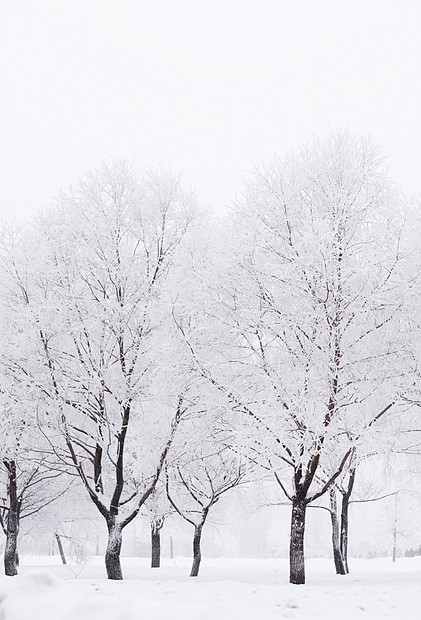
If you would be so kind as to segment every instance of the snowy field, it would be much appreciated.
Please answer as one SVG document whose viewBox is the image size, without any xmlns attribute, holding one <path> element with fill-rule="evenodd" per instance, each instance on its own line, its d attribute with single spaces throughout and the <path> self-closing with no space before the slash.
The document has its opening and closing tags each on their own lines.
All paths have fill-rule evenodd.
<svg viewBox="0 0 421 620">
<path fill-rule="evenodd" d="M 105 577 L 101 558 L 94 558 L 81 570 L 80 566 L 60 567 L 57 558 L 23 558 L 20 576 L 13 578 L 0 577 L 0 620 L 237 620 L 269 620 L 283 618 L 308 619 L 324 619 L 335 617 L 341 620 L 362 618 L 373 619 L 395 619 L 418 618 L 421 601 L 421 557 L 400 559 L 394 565 L 390 559 L 362 560 L 351 560 L 351 574 L 342 578 L 333 574 L 332 561 L 323 559 L 309 560 L 307 564 L 307 585 L 293 586 L 287 583 L 288 568 L 286 560 L 248 560 L 204 559 L 199 579 L 188 578 L 190 559 L 163 560 L 162 569 L 150 569 L 145 558 L 123 558 L 124 582 L 108 582 Z"/>
</svg>

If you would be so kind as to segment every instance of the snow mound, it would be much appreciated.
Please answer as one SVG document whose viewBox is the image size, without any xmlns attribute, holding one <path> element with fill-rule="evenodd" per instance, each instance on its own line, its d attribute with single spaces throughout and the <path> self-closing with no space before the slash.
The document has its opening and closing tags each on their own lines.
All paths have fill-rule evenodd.
<svg viewBox="0 0 421 620">
<path fill-rule="evenodd" d="M 102 587 L 94 586 L 74 580 L 64 581 L 45 570 L 38 570 L 11 578 L 2 578 L 0 590 L 0 620 L 146 620 L 168 620 L 169 614 L 168 603 L 156 600 L 148 593 L 140 592 L 139 584 L 127 588 L 128 584 L 107 582 Z M 183 600 L 174 602 L 171 606 L 171 620 L 210 620 L 205 608 L 193 601 Z"/>
<path fill-rule="evenodd" d="M 11 578 L 5 578 L 2 582 L 0 590 L 0 620 L 25 620 L 31 616 L 35 620 L 46 618 L 50 618 L 50 615 L 44 613 L 45 608 L 48 609 L 51 603 L 51 609 L 58 611 L 57 605 L 53 604 L 55 600 L 65 600 L 67 590 L 64 582 L 47 571 L 43 570 L 37 570 Z"/>
<path fill-rule="evenodd" d="M 58 589 L 64 585 L 61 579 L 47 571 L 43 570 L 37 570 L 35 571 L 31 571 L 23 575 L 13 578 L 11 585 L 12 589 L 17 588 L 24 594 L 34 594 L 43 595 L 52 588 Z"/>
</svg>

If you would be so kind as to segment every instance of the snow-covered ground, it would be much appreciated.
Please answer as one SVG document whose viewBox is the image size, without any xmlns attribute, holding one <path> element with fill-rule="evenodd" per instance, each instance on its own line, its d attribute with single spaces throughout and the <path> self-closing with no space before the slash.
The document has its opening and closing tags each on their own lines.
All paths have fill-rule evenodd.
<svg viewBox="0 0 421 620">
<path fill-rule="evenodd" d="M 204 559 L 199 577 L 195 579 L 188 578 L 190 559 L 163 560 L 162 569 L 150 569 L 145 558 L 123 558 L 125 581 L 112 582 L 105 580 L 102 559 L 94 557 L 80 572 L 80 566 L 62 567 L 57 558 L 23 558 L 20 576 L 13 578 L 0 577 L 0 620 L 230 620 L 319 619 L 336 618 L 342 620 L 363 618 L 372 619 L 395 619 L 418 618 L 421 604 L 421 557 L 400 559 L 394 565 L 390 559 L 362 560 L 351 560 L 351 575 L 340 577 L 333 574 L 332 561 L 321 559 L 307 560 L 307 585 L 293 586 L 287 583 L 288 569 L 286 560 L 252 560 Z"/>
</svg>

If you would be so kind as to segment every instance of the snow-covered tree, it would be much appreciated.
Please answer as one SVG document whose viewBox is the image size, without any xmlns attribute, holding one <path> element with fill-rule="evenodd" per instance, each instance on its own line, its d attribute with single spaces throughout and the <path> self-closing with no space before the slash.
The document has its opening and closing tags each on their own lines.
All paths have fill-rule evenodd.
<svg viewBox="0 0 421 620">
<path fill-rule="evenodd" d="M 217 261 L 219 283 L 212 282 L 202 297 L 208 324 L 184 331 L 186 342 L 201 372 L 232 407 L 239 429 L 242 425 L 248 458 L 272 470 L 292 505 L 290 556 L 290 582 L 304 584 L 304 538 L 306 506 L 325 493 L 346 468 L 356 444 L 382 417 L 393 413 L 405 371 L 400 318 L 408 289 L 400 246 L 405 217 L 403 196 L 387 178 L 375 148 L 369 142 L 338 132 L 323 142 L 318 140 L 282 162 L 278 157 L 249 176 L 242 197 L 232 213 L 230 233 L 226 241 L 231 251 Z"/>
<path fill-rule="evenodd" d="M 48 454 L 48 444 L 39 426 L 38 415 L 39 399 L 33 391 L 27 389 L 26 381 L 22 381 L 21 373 L 16 367 L 26 350 L 19 313 L 13 312 L 12 296 L 8 283 L 8 268 L 13 267 L 5 262 L 5 249 L 11 239 L 19 239 L 21 230 L 5 223 L 1 230 L 0 281 L 3 292 L 0 311 L 1 321 L 0 327 L 2 335 L 0 346 L 0 403 L 2 436 L 0 446 L 0 525 L 6 537 L 4 556 L 5 575 L 12 576 L 17 574 L 19 565 L 18 540 L 22 519 L 35 516 L 66 492 L 67 486 L 62 479 L 62 471 L 52 469 Z"/>
<path fill-rule="evenodd" d="M 22 386 L 14 381 L 4 370 L 1 377 L 0 398 L 2 436 L 0 447 L 0 525 L 6 537 L 4 556 L 5 575 L 12 576 L 17 574 L 19 565 L 18 538 L 22 520 L 37 514 L 48 506 L 66 492 L 68 485 L 62 480 L 62 471 L 53 470 L 48 456 L 48 446 L 39 428 L 36 412 L 36 404 L 22 394 Z"/>
<path fill-rule="evenodd" d="M 180 516 L 194 527 L 193 546 L 193 561 L 190 576 L 198 576 L 201 560 L 201 546 L 202 532 L 210 511 L 223 495 L 243 482 L 245 477 L 245 467 L 238 458 L 224 443 L 203 435 L 197 444 L 188 443 L 186 451 L 177 458 L 176 462 L 166 469 L 166 478 L 167 496 L 174 509 Z"/>
<path fill-rule="evenodd" d="M 54 418 L 59 432 L 50 446 L 59 462 L 77 472 L 94 504 L 107 523 L 108 543 L 105 559 L 108 578 L 121 579 L 120 553 L 123 529 L 133 520 L 156 485 L 182 414 L 179 395 L 170 380 L 172 369 L 165 351 L 170 312 L 166 303 L 165 284 L 174 266 L 177 252 L 198 212 L 194 195 L 182 187 L 179 179 L 164 171 L 137 176 L 123 161 L 89 174 L 60 198 L 53 208 L 38 218 L 33 235 L 40 245 L 32 240 L 32 255 L 23 256 L 11 275 L 22 309 L 22 329 L 28 344 L 26 354 L 15 366 L 24 381 L 44 399 L 44 421 Z"/>
</svg>

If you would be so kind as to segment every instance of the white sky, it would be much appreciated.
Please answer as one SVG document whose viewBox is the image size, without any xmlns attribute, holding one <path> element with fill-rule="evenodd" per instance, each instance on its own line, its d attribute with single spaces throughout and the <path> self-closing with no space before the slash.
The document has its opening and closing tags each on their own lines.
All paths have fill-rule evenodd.
<svg viewBox="0 0 421 620">
<path fill-rule="evenodd" d="M 276 152 L 283 155 L 314 135 L 325 135 L 330 129 L 347 128 L 355 133 L 370 134 L 390 156 L 391 175 L 409 191 L 420 189 L 421 103 L 421 0 L 2 0 L 0 7 L 1 112 L 0 117 L 1 162 L 0 215 L 24 214 L 47 204 L 58 191 L 104 159 L 125 157 L 139 169 L 162 164 L 182 173 L 185 181 L 199 191 L 201 199 L 219 210 L 235 196 L 245 170 Z"/>
</svg>

